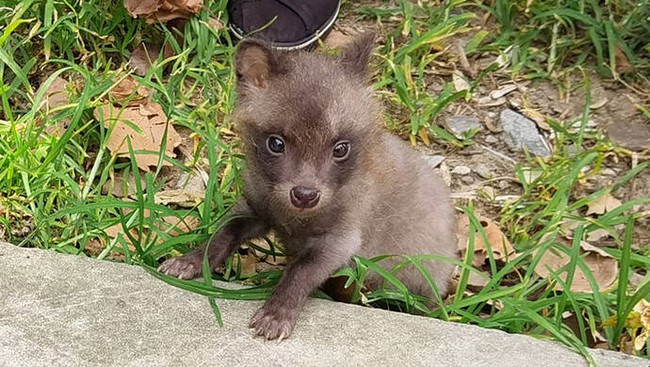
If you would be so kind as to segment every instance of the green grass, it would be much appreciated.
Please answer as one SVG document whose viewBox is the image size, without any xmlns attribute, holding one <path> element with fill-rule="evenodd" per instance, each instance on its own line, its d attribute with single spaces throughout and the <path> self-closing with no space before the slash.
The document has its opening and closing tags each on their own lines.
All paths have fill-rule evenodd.
<svg viewBox="0 0 650 367">
<path fill-rule="evenodd" d="M 232 128 L 228 117 L 236 100 L 232 64 L 233 45 L 226 30 L 212 28 L 210 18 L 223 18 L 224 1 L 213 2 L 179 31 L 131 18 L 122 7 L 95 0 L 71 3 L 50 1 L 9 1 L 0 11 L 0 234 L 13 243 L 84 255 L 95 241 L 105 241 L 98 258 L 121 254 L 125 263 L 141 265 L 162 280 L 208 297 L 218 319 L 218 298 L 265 299 L 280 276 L 279 270 L 255 275 L 245 281 L 256 286 L 243 290 L 220 289 L 206 282 L 176 280 L 154 271 L 161 260 L 204 242 L 226 219 L 222 216 L 241 191 L 239 172 L 244 163 L 236 139 L 223 139 Z M 624 324 L 636 302 L 650 295 L 648 276 L 638 289 L 627 287 L 632 273 L 648 273 L 650 250 L 632 250 L 634 224 L 644 215 L 637 208 L 648 200 L 631 201 L 614 210 L 594 218 L 582 215 L 590 202 L 606 194 L 616 193 L 647 168 L 647 161 L 631 168 L 629 152 L 610 143 L 602 133 L 585 129 L 590 116 L 590 82 L 583 69 L 646 87 L 650 55 L 649 4 L 630 7 L 629 2 L 561 1 L 532 1 L 526 13 L 526 1 L 449 1 L 438 7 L 401 0 L 372 8 L 346 3 L 344 16 L 379 22 L 384 42 L 377 48 L 375 90 L 387 107 L 387 125 L 397 133 L 410 137 L 412 142 L 438 143 L 455 152 L 473 144 L 471 135 L 459 140 L 438 124 L 440 115 L 452 105 L 468 101 L 486 78 L 510 76 L 554 81 L 560 75 L 579 73 L 586 96 L 584 116 L 570 129 L 564 121 L 547 121 L 555 133 L 555 154 L 547 159 L 529 158 L 521 160 L 512 174 L 521 184 L 521 198 L 499 208 L 498 221 L 520 256 L 504 264 L 489 254 L 485 272 L 471 267 L 473 251 L 456 263 L 460 267 L 459 288 L 440 308 L 430 309 L 423 298 L 410 294 L 393 274 L 404 266 L 417 266 L 429 256 L 407 257 L 391 271 L 379 267 L 384 258 L 355 258 L 357 267 L 342 269 L 338 274 L 349 276 L 349 283 L 360 285 L 370 269 L 381 273 L 389 286 L 372 294 L 355 293 L 354 301 L 370 305 L 381 304 L 444 319 L 558 340 L 585 355 L 591 332 L 598 330 L 613 350 L 634 331 Z M 153 90 L 153 100 L 161 104 L 176 126 L 188 130 L 197 144 L 186 161 L 164 158 L 180 172 L 207 171 L 206 200 L 191 208 L 175 208 L 155 203 L 155 193 L 164 189 L 167 168 L 162 167 L 163 154 L 155 152 L 161 162 L 152 172 L 140 172 L 133 160 L 114 157 L 106 147 L 110 130 L 92 111 L 110 98 L 108 91 L 129 74 L 124 65 L 141 40 L 152 43 L 165 39 L 175 49 L 175 56 L 151 68 L 137 83 Z M 468 57 L 507 55 L 507 65 L 495 63 L 468 80 L 469 90 L 456 90 L 449 74 L 439 94 L 430 93 L 431 71 L 454 62 L 449 55 L 448 42 L 456 37 L 468 38 L 464 51 Z M 613 234 L 615 246 L 605 249 L 619 262 L 619 282 L 611 289 L 599 289 L 578 251 L 578 243 L 599 228 Z M 41 107 L 45 90 L 59 75 L 70 81 L 71 103 L 46 112 Z M 564 251 L 571 261 L 561 272 L 543 280 L 533 270 L 545 251 Z M 102 192 L 102 187 L 121 171 L 137 175 L 134 197 L 128 201 Z M 603 167 L 616 161 L 630 168 L 614 186 L 584 193 L 584 182 L 596 182 Z M 555 283 L 569 289 L 577 268 L 585 271 L 594 293 L 577 293 L 555 290 Z M 163 220 L 168 216 L 198 219 L 199 227 L 177 236 Z M 474 202 L 460 208 L 471 218 L 469 246 L 487 235 L 476 217 Z M 561 225 L 569 220 L 576 223 L 572 248 L 567 249 L 557 242 Z M 616 46 L 625 54 L 634 71 L 617 74 Z M 65 121 L 70 125 L 62 136 L 46 136 L 42 131 Z M 486 278 L 487 284 L 478 291 L 469 289 L 470 273 Z M 563 321 L 567 312 L 578 316 L 579 333 L 573 332 Z M 237 267 L 230 267 L 223 279 L 242 280 Z M 124 234 L 112 239 L 105 230 L 121 225 Z M 534 181 L 525 179 L 527 169 L 541 173 Z M 476 26 L 482 18 L 487 20 L 483 29 Z M 184 35 L 179 43 L 174 36 L 177 31 Z M 639 354 L 647 358 L 650 354 L 647 347 Z"/>
</svg>

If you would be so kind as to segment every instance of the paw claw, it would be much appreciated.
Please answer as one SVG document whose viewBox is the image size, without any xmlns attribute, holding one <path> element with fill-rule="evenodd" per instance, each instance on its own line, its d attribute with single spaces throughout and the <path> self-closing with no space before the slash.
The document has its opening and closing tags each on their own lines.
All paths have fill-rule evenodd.
<svg viewBox="0 0 650 367">
<path fill-rule="evenodd" d="M 253 329 L 254 336 L 259 336 L 267 340 L 277 339 L 278 342 L 288 338 L 290 335 L 296 323 L 295 310 L 287 309 L 283 309 L 281 305 L 277 305 L 276 307 L 265 305 L 257 311 L 251 319 L 249 327 Z M 272 310 L 277 308 L 277 311 Z"/>
<path fill-rule="evenodd" d="M 182 257 L 172 258 L 165 261 L 158 269 L 161 272 L 167 275 L 174 276 L 180 279 L 189 280 L 198 277 L 201 273 L 202 263 L 196 259 L 190 256 L 184 256 Z"/>
</svg>

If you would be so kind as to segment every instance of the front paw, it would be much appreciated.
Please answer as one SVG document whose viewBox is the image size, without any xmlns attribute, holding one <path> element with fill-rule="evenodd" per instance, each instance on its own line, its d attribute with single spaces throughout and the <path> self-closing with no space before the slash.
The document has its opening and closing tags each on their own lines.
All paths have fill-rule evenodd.
<svg viewBox="0 0 650 367">
<path fill-rule="evenodd" d="M 254 335 L 263 337 L 267 340 L 277 339 L 280 341 L 289 337 L 297 321 L 297 311 L 285 305 L 268 302 L 258 310 L 251 319 L 249 327 L 254 329 Z"/>
<path fill-rule="evenodd" d="M 184 256 L 172 258 L 165 261 L 157 270 L 168 275 L 174 276 L 180 279 L 193 279 L 199 277 L 202 273 L 202 267 L 203 259 L 202 257 L 194 256 L 190 254 Z"/>
</svg>

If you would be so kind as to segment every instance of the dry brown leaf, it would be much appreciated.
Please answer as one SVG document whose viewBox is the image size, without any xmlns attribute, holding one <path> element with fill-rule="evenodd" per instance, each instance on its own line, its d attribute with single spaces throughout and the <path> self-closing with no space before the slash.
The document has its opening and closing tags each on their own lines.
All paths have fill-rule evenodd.
<svg viewBox="0 0 650 367">
<path fill-rule="evenodd" d="M 102 239 L 93 238 L 88 240 L 85 247 L 85 252 L 94 257 L 98 257 L 106 247 L 106 242 Z M 110 251 L 105 258 L 112 261 L 123 262 L 124 260 L 124 254 L 120 252 L 116 251 Z"/>
<path fill-rule="evenodd" d="M 256 274 L 256 265 L 257 261 L 255 257 L 251 254 L 247 255 L 236 254 L 233 258 L 232 267 L 236 272 L 241 263 L 241 271 L 239 275 L 244 277 L 248 277 Z"/>
<path fill-rule="evenodd" d="M 173 215 L 171 216 L 166 216 L 161 218 L 161 221 L 156 222 L 156 227 L 162 231 L 168 231 L 169 235 L 175 237 L 185 233 L 189 233 L 200 225 L 200 221 L 196 217 L 190 216 L 183 219 Z M 118 223 L 105 229 L 104 231 L 109 238 L 114 238 L 121 236 L 125 240 L 129 247 L 130 251 L 135 251 L 135 248 L 133 247 L 129 237 L 125 233 L 121 223 Z M 137 240 L 140 236 L 138 228 L 131 228 L 129 232 L 132 237 Z M 155 231 L 150 234 L 151 236 L 150 241 L 158 243 L 163 241 L 157 237 Z M 145 209 L 144 214 L 145 217 L 149 217 L 150 213 L 149 211 Z M 144 228 L 145 233 L 150 229 Z"/>
<path fill-rule="evenodd" d="M 515 256 L 515 251 L 508 239 L 499 228 L 498 225 L 489 219 L 479 216 L 478 218 L 485 232 L 488 242 L 486 244 L 481 235 L 477 232 L 475 236 L 473 266 L 478 268 L 482 266 L 488 258 L 488 247 L 491 248 L 495 260 L 506 260 Z M 458 221 L 458 229 L 457 233 L 458 241 L 458 247 L 464 257 L 469 241 L 470 220 L 466 215 L 462 215 Z"/>
<path fill-rule="evenodd" d="M 110 192 L 113 196 L 122 198 L 123 197 L 127 197 L 135 195 L 137 187 L 136 185 L 135 176 L 132 171 L 129 172 L 129 176 L 126 180 L 124 176 L 124 171 L 118 171 L 113 177 L 108 179 L 102 188 L 102 194 L 107 194 Z M 140 182 L 144 192 L 146 188 L 146 182 L 144 179 L 144 174 L 139 174 Z"/>
<path fill-rule="evenodd" d="M 120 81 L 110 92 L 111 97 L 113 98 L 113 102 L 123 106 L 136 106 L 145 103 L 145 100 L 151 95 L 148 89 L 139 85 L 132 77 L 128 76 Z"/>
<path fill-rule="evenodd" d="M 156 204 L 165 205 L 174 204 L 186 208 L 192 208 L 198 205 L 203 201 L 204 197 L 181 189 L 175 189 L 171 190 L 166 190 L 157 192 L 154 196 L 154 200 Z"/>
<path fill-rule="evenodd" d="M 157 62 L 159 56 L 162 48 L 163 55 L 162 59 L 165 60 L 175 55 L 174 51 L 169 43 L 165 43 L 163 46 L 154 44 L 149 45 L 142 43 L 132 51 L 131 56 L 128 62 L 129 66 L 133 68 L 136 75 L 142 76 L 146 75 L 151 65 Z"/>
<path fill-rule="evenodd" d="M 485 287 L 488 283 L 490 278 L 488 273 L 482 272 L 483 276 L 480 275 L 474 271 L 470 271 L 467 281 L 468 288 L 473 291 L 478 292 Z"/>
<path fill-rule="evenodd" d="M 600 240 L 609 236 L 610 236 L 609 232 L 602 228 L 600 228 L 595 230 L 588 233 L 587 236 L 586 240 L 590 242 L 596 242 Z"/>
<path fill-rule="evenodd" d="M 251 248 L 253 254 L 261 260 L 271 265 L 286 265 L 288 262 L 288 258 L 282 254 L 281 249 L 277 248 L 277 246 L 272 250 L 270 244 L 264 239 L 255 239 L 250 241 L 251 243 L 260 248 L 265 250 L 265 252 Z M 275 242 L 275 236 L 272 232 L 268 236 L 271 241 Z M 266 254 L 272 252 L 275 251 L 276 255 L 272 255 Z"/>
<path fill-rule="evenodd" d="M 618 266 L 617 261 L 606 252 L 601 249 L 583 241 L 580 245 L 581 246 L 580 253 L 586 265 L 590 270 L 600 290 L 604 290 L 612 286 L 616 280 L 618 273 Z M 566 253 L 558 249 L 549 248 L 542 256 L 534 270 L 539 276 L 549 279 L 551 272 L 556 272 L 561 268 L 570 263 L 570 256 Z M 586 293 L 592 293 L 593 291 L 583 271 L 578 266 L 575 271 L 571 287 L 571 292 Z M 555 241 L 570 249 L 571 243 L 564 239 L 559 237 Z M 567 273 L 563 272 L 557 275 L 563 280 L 566 280 Z M 562 290 L 562 286 L 556 282 L 555 289 Z M 538 252 L 534 252 L 534 256 L 537 256 Z"/>
<path fill-rule="evenodd" d="M 588 205 L 588 209 L 586 213 L 588 215 L 592 214 L 596 214 L 600 215 L 610 211 L 618 207 L 622 204 L 621 201 L 615 198 L 609 194 L 606 194 L 592 201 Z"/>
<path fill-rule="evenodd" d="M 627 73 L 633 71 L 633 68 L 627 56 L 617 44 L 615 47 L 615 69 L 616 73 L 621 74 Z"/>
<path fill-rule="evenodd" d="M 60 77 L 56 77 L 48 87 L 45 93 L 43 102 L 41 106 L 41 111 L 46 114 L 49 114 L 51 110 L 66 105 L 70 103 L 69 96 L 67 90 L 68 81 Z M 46 126 L 44 130 L 48 135 L 63 135 L 70 122 L 69 117 L 64 119 L 60 119 L 56 124 Z"/>
<path fill-rule="evenodd" d="M 172 158 L 177 155 L 172 150 L 181 143 L 181 138 L 168 120 L 159 104 L 155 103 L 154 103 L 121 109 L 110 104 L 100 106 L 94 110 L 97 119 L 104 122 L 104 126 L 110 129 L 110 125 L 115 125 L 107 144 L 110 151 L 115 155 L 129 155 L 129 149 L 126 138 L 130 138 L 133 150 L 144 150 L 156 152 L 160 151 L 164 134 L 167 127 L 167 134 L 165 155 Z M 135 156 L 138 167 L 146 171 L 158 165 L 158 154 L 152 153 L 136 153 Z M 139 127 L 143 132 L 135 131 L 126 121 Z M 169 162 L 163 161 L 163 166 L 171 166 Z"/>
<path fill-rule="evenodd" d="M 650 302 L 643 299 L 633 307 L 634 312 L 638 315 L 638 319 L 641 331 L 641 333 L 634 338 L 633 346 L 636 351 L 639 351 L 645 347 L 647 339 L 650 337 Z"/>
<path fill-rule="evenodd" d="M 333 29 L 328 34 L 324 41 L 325 46 L 330 49 L 341 49 L 347 45 L 352 41 L 353 37 L 349 34 L 338 29 Z"/>
<path fill-rule="evenodd" d="M 157 21 L 164 22 L 179 18 L 187 18 L 192 14 L 198 14 L 203 7 L 203 0 L 124 0 L 125 7 L 131 16 L 136 17 L 146 17 L 147 23 L 151 24 Z"/>
<path fill-rule="evenodd" d="M 104 231 L 108 237 L 112 239 L 116 238 L 120 236 L 124 239 L 127 244 L 130 251 L 135 251 L 135 247 L 132 244 L 128 236 L 124 232 L 123 227 L 121 223 L 117 223 L 105 229 Z M 136 239 L 140 237 L 136 228 L 132 228 L 128 233 Z"/>
</svg>

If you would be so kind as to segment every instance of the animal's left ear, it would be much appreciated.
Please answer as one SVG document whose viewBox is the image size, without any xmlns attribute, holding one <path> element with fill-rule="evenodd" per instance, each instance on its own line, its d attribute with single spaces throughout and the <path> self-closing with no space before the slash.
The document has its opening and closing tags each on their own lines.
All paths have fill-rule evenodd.
<svg viewBox="0 0 650 367">
<path fill-rule="evenodd" d="M 276 75 L 281 73 L 282 69 L 279 57 L 268 45 L 258 41 L 247 40 L 242 42 L 238 47 L 235 56 L 235 67 L 239 82 L 242 85 L 257 87 L 266 89 L 269 79 Z"/>
<path fill-rule="evenodd" d="M 375 34 L 371 32 L 367 32 L 358 36 L 348 45 L 343 49 L 339 61 L 345 69 L 362 77 L 367 77 L 369 60 L 372 54 L 375 38 Z"/>
</svg>

